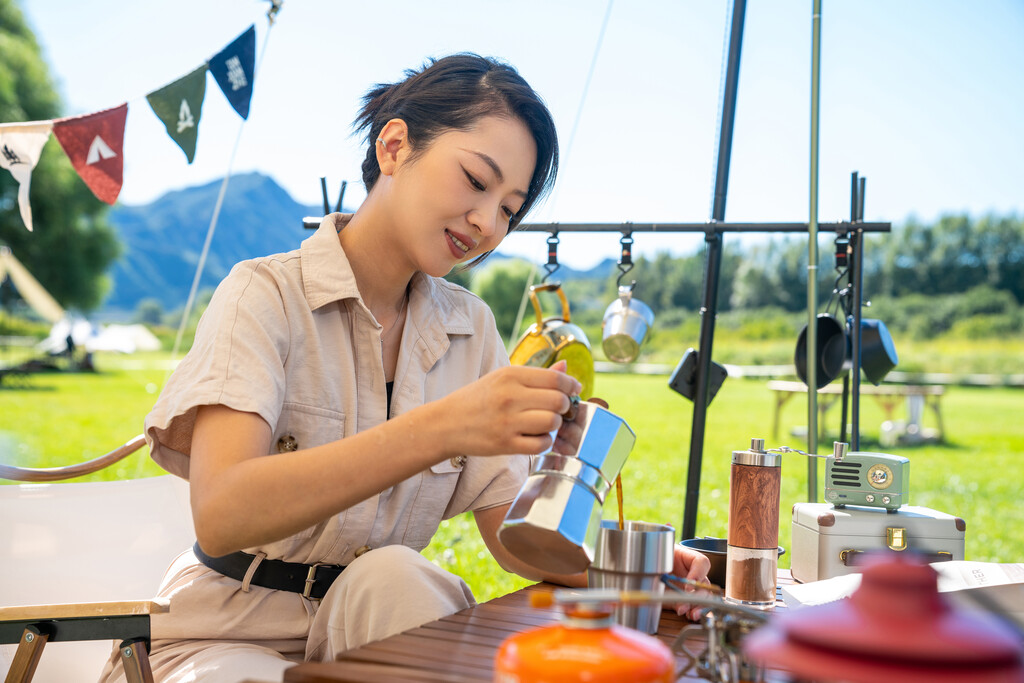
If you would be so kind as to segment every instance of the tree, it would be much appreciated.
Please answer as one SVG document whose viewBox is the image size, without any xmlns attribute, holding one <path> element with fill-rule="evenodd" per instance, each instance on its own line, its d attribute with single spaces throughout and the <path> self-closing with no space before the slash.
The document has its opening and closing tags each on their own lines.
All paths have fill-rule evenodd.
<svg viewBox="0 0 1024 683">
<path fill-rule="evenodd" d="M 487 302 L 494 314 L 498 330 L 503 335 L 517 335 L 519 330 L 513 330 L 523 295 L 533 269 L 532 265 L 520 259 L 509 259 L 492 262 L 475 274 L 473 282 L 475 293 Z M 531 315 L 529 309 L 526 315 Z"/>
<path fill-rule="evenodd" d="M 133 318 L 134 322 L 152 325 L 159 325 L 163 323 L 164 312 L 161 302 L 155 298 L 145 298 L 138 303 Z"/>
<path fill-rule="evenodd" d="M 115 233 L 105 219 L 107 207 L 95 197 L 74 171 L 57 141 L 50 138 L 32 175 L 30 195 L 35 231 L 30 233 L 23 227 L 17 204 L 18 184 L 6 170 L 0 171 L 0 243 L 6 244 L 49 292 L 65 307 L 93 310 L 100 305 L 109 283 L 103 274 L 119 254 L 120 246 Z M 0 115 L 4 122 L 50 120 L 61 116 L 61 104 L 34 36 L 13 0 L 0 0 Z"/>
</svg>

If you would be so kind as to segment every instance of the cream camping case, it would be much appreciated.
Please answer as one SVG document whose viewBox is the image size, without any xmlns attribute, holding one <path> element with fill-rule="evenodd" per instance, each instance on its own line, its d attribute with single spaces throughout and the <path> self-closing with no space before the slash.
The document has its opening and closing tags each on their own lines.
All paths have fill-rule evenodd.
<svg viewBox="0 0 1024 683">
<path fill-rule="evenodd" d="M 883 507 L 837 506 L 827 503 L 798 503 L 793 506 L 791 553 L 791 571 L 794 579 L 803 583 L 859 572 L 858 564 L 865 552 L 887 549 L 912 551 L 926 555 L 930 561 L 964 560 L 965 523 L 962 519 L 924 507 L 905 505 L 894 511 L 888 511 Z"/>
</svg>

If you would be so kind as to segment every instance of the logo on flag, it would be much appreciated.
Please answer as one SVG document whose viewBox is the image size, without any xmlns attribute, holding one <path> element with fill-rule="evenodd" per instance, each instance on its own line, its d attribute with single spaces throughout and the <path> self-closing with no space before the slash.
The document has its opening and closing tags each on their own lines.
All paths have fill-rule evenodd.
<svg viewBox="0 0 1024 683">
<path fill-rule="evenodd" d="M 2 148 L 2 153 L 9 166 L 12 166 L 16 164 L 24 164 L 25 162 L 19 157 L 15 151 L 5 144 Z"/>
<path fill-rule="evenodd" d="M 31 174 L 40 157 L 42 149 L 49 138 L 53 125 L 52 121 L 23 123 L 0 124 L 0 167 L 7 169 L 19 184 L 18 197 L 19 210 L 24 224 L 29 231 L 33 231 L 33 227 L 29 195 Z"/>
<path fill-rule="evenodd" d="M 251 25 L 248 29 L 209 61 L 209 69 L 230 104 L 243 119 L 247 119 L 253 87 L 255 56 L 255 28 Z"/>
<path fill-rule="evenodd" d="M 100 200 L 110 204 L 115 202 L 123 183 L 123 141 L 128 105 L 124 104 L 115 108 L 83 116 L 58 120 L 53 123 L 53 132 L 78 174 Z"/>
<path fill-rule="evenodd" d="M 193 161 L 197 143 L 198 127 L 205 95 L 207 66 L 203 65 L 189 74 L 168 85 L 146 96 L 151 108 L 164 125 L 168 134 L 184 152 L 189 164 Z"/>
<path fill-rule="evenodd" d="M 182 99 L 179 110 L 179 114 L 177 124 L 177 133 L 181 133 L 188 128 L 195 127 L 195 121 L 188 103 L 187 99 Z"/>
<path fill-rule="evenodd" d="M 108 146 L 98 134 L 90 145 L 88 155 L 86 161 L 87 166 L 97 163 L 102 160 L 112 158 L 117 156 L 115 152 Z"/>
<path fill-rule="evenodd" d="M 239 57 L 235 56 L 227 60 L 226 65 L 228 70 L 226 74 L 234 92 L 248 85 L 249 82 L 243 69 Z"/>
</svg>

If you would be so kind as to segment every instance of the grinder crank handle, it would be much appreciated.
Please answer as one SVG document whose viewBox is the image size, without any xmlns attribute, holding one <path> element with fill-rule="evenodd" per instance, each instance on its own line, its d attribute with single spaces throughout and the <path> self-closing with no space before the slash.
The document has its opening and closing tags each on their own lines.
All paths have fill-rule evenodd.
<svg viewBox="0 0 1024 683">
<path fill-rule="evenodd" d="M 795 453 L 815 458 L 826 459 L 834 458 L 836 462 L 841 462 L 847 455 L 849 448 L 849 443 L 837 441 L 834 444 L 834 450 L 832 454 L 825 455 L 819 454 L 815 454 L 785 446 L 777 448 L 769 449 L 765 452 L 788 453 Z"/>
</svg>

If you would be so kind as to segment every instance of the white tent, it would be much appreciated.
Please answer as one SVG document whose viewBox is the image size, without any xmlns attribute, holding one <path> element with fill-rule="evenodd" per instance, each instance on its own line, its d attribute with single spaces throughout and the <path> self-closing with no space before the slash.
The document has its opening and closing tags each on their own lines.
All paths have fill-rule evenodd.
<svg viewBox="0 0 1024 683">
<path fill-rule="evenodd" d="M 0 245 L 0 282 L 9 276 L 21 297 L 26 301 L 33 310 L 46 320 L 55 324 L 65 316 L 65 311 L 17 259 L 9 247 Z"/>
<path fill-rule="evenodd" d="M 125 353 L 133 353 L 137 351 L 155 351 L 161 348 L 160 340 L 147 328 L 140 324 L 125 325 L 119 324 L 111 324 L 97 328 L 90 322 L 82 318 L 73 318 L 65 317 L 57 322 L 52 328 L 49 336 L 36 346 L 37 350 L 53 354 L 63 352 L 67 347 L 67 337 L 71 336 L 75 346 L 90 352 L 103 351 L 111 351 Z"/>
<path fill-rule="evenodd" d="M 141 324 L 124 325 L 118 324 L 111 324 L 102 328 L 99 333 L 87 340 L 85 344 L 86 349 L 90 351 L 117 351 L 125 353 L 132 353 L 136 351 L 152 351 L 159 350 L 161 346 L 159 339 L 147 328 Z"/>
<path fill-rule="evenodd" d="M 68 350 L 67 339 L 69 335 L 77 348 L 88 348 L 89 342 L 96 336 L 96 331 L 92 323 L 82 317 L 66 315 L 54 323 L 48 337 L 37 344 L 35 348 L 39 351 L 51 354 L 57 354 Z"/>
</svg>

